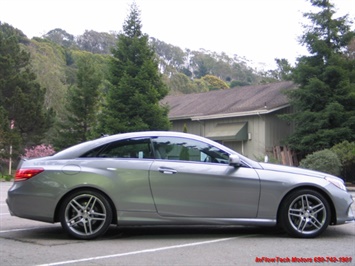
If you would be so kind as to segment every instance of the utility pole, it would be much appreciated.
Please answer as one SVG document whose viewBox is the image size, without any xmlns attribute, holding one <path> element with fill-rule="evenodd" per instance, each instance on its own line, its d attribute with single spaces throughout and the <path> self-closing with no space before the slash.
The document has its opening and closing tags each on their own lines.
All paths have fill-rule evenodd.
<svg viewBox="0 0 355 266">
<path fill-rule="evenodd" d="M 10 146 L 9 155 L 10 155 L 9 162 L 9 173 L 7 174 L 11 175 L 12 173 L 11 174 L 12 170 L 11 172 L 12 166 L 12 145 L 10 142 Z M 15 122 L 14 120 L 11 120 L 10 127 L 11 130 L 13 130 Z"/>
<path fill-rule="evenodd" d="M 10 153 L 9 164 L 9 173 L 7 174 L 11 175 L 12 161 L 12 146 L 10 143 L 10 151 L 9 155 Z"/>
</svg>

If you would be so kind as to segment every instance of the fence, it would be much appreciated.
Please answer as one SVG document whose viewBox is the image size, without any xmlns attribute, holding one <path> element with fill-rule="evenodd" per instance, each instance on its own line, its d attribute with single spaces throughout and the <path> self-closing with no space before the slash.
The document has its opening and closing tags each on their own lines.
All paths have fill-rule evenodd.
<svg viewBox="0 0 355 266">
<path fill-rule="evenodd" d="M 275 146 L 273 149 L 273 154 L 274 158 L 281 162 L 281 164 L 291 166 L 298 166 L 299 164 L 296 154 L 290 150 L 287 146 Z"/>
</svg>

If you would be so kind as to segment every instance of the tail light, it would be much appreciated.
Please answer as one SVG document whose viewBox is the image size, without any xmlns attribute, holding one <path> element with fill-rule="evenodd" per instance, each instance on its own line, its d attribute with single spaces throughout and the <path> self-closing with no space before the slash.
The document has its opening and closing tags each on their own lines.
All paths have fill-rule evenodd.
<svg viewBox="0 0 355 266">
<path fill-rule="evenodd" d="M 44 171 L 44 169 L 42 168 L 27 168 L 29 169 L 24 168 L 23 169 L 19 169 L 16 171 L 14 181 L 23 181 L 31 178 L 35 176 Z"/>
</svg>

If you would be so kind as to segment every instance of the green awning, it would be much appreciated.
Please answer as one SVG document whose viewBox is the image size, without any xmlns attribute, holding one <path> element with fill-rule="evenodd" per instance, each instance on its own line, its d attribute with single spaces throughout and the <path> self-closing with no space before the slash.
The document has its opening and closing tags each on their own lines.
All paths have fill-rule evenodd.
<svg viewBox="0 0 355 266">
<path fill-rule="evenodd" d="M 248 139 L 247 125 L 247 121 L 243 123 L 239 123 L 217 124 L 215 128 L 208 132 L 206 132 L 206 137 L 215 140 L 229 140 L 240 141 L 244 141 Z"/>
</svg>

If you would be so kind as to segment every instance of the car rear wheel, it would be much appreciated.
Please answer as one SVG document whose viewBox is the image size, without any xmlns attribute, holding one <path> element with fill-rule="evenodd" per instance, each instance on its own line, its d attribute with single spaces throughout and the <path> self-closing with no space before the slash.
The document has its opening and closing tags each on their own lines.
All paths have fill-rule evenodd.
<svg viewBox="0 0 355 266">
<path fill-rule="evenodd" d="M 286 232 L 293 237 L 312 238 L 319 235 L 328 227 L 330 219 L 330 209 L 328 201 L 319 193 L 313 190 L 305 189 L 296 191 L 287 196 L 283 202 L 280 212 L 280 222 Z"/>
<path fill-rule="evenodd" d="M 60 221 L 63 228 L 69 235 L 79 239 L 85 239 L 87 240 L 96 238 L 102 235 L 106 232 L 112 221 L 112 209 L 106 197 L 100 193 L 95 191 L 86 190 L 84 191 L 77 191 L 67 196 L 63 202 L 60 209 Z"/>
</svg>

